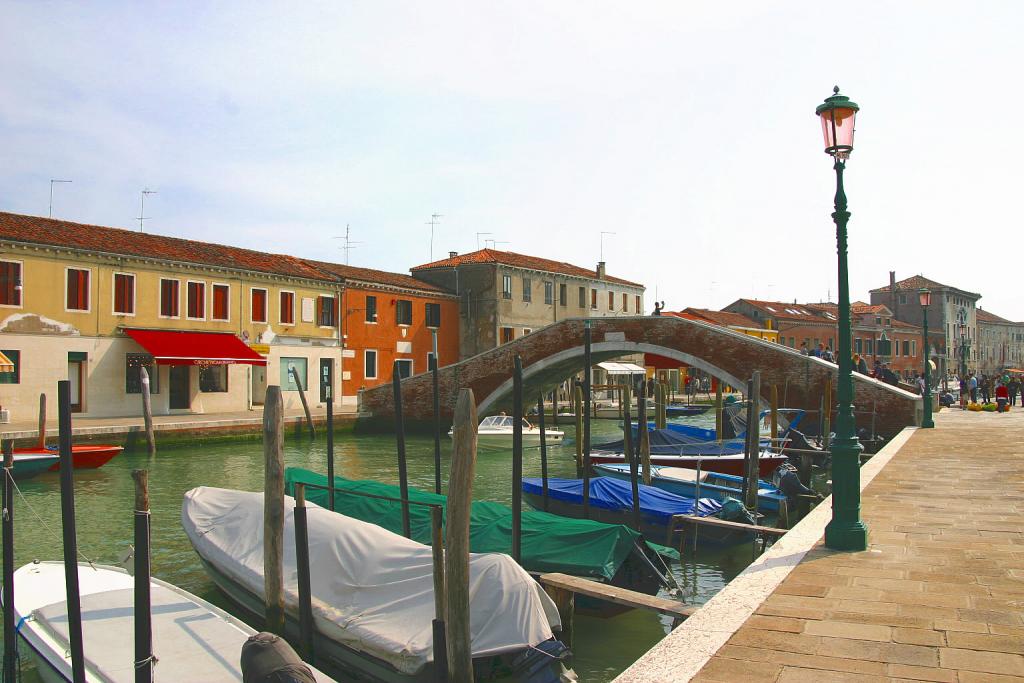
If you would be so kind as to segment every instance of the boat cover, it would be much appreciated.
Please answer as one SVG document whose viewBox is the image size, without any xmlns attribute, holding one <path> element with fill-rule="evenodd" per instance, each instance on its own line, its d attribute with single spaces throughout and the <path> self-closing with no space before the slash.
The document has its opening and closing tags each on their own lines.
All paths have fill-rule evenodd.
<svg viewBox="0 0 1024 683">
<path fill-rule="evenodd" d="M 523 509 L 521 521 L 522 566 L 533 573 L 558 572 L 610 581 L 643 537 L 627 526 L 567 518 L 539 511 Z M 335 477 L 335 508 L 345 515 L 377 524 L 396 533 L 402 530 L 401 504 L 395 501 L 369 498 L 362 494 L 399 498 L 399 487 L 368 480 L 356 481 Z M 508 507 L 495 502 L 477 501 L 472 504 L 470 539 L 472 551 L 511 553 L 512 514 Z M 413 539 L 425 543 L 431 542 L 431 524 L 429 508 L 421 505 L 410 505 L 410 527 Z M 328 477 L 300 468 L 288 468 L 285 474 L 286 492 L 293 495 L 296 482 L 326 487 Z M 409 489 L 410 501 L 446 505 L 446 496 Z M 327 489 L 306 487 L 306 498 L 324 507 L 328 505 Z M 653 549 L 669 559 L 678 559 L 678 553 L 670 548 L 649 544 Z"/>
<path fill-rule="evenodd" d="M 329 511 L 307 502 L 311 583 L 315 627 L 324 637 L 392 664 L 401 673 L 413 675 L 432 659 L 432 623 L 434 612 L 432 549 L 372 524 Z M 473 553 L 470 558 L 470 606 L 471 650 L 474 657 L 494 655 L 521 650 L 552 638 L 552 627 L 560 625 L 556 608 L 537 582 L 507 555 Z M 197 553 L 222 574 L 262 600 L 264 596 L 263 555 L 264 494 L 198 486 L 185 494 L 182 512 L 183 527 Z M 298 593 L 294 530 L 294 499 L 285 497 L 284 582 L 286 608 L 297 611 Z"/>
<path fill-rule="evenodd" d="M 645 515 L 668 519 L 674 515 L 689 514 L 705 517 L 719 512 L 722 506 L 719 501 L 703 497 L 695 503 L 694 499 L 677 495 L 654 487 L 639 484 L 640 510 Z M 590 478 L 589 506 L 614 510 L 632 510 L 633 500 L 630 482 L 607 477 Z M 579 479 L 548 479 L 548 495 L 553 499 L 573 504 L 582 504 L 583 481 Z M 538 478 L 523 479 L 522 488 L 524 492 L 538 496 L 542 496 L 542 480 Z"/>
<path fill-rule="evenodd" d="M 712 434 L 710 441 L 698 435 L 693 435 L 677 431 L 673 428 L 649 430 L 650 450 L 651 455 L 734 455 L 744 452 L 744 444 L 742 439 L 725 441 L 718 443 Z M 596 445 L 592 448 L 592 452 L 619 453 L 624 452 L 624 439 L 613 442 Z M 634 424 L 634 445 L 636 442 L 636 428 Z M 767 441 L 762 444 L 767 447 Z"/>
</svg>

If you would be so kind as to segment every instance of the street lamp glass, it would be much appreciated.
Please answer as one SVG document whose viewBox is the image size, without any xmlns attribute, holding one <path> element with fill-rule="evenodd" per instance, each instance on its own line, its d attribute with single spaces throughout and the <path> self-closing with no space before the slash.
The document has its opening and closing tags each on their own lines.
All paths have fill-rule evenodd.
<svg viewBox="0 0 1024 683">
<path fill-rule="evenodd" d="M 919 299 L 921 307 L 929 307 L 930 305 L 931 295 L 930 290 L 926 289 L 919 289 Z"/>
<path fill-rule="evenodd" d="M 839 94 L 837 85 L 833 96 L 828 98 L 816 108 L 816 114 L 820 116 L 825 147 L 825 152 L 839 159 L 846 159 L 852 151 L 855 128 L 855 119 L 859 106 L 847 97 Z"/>
</svg>

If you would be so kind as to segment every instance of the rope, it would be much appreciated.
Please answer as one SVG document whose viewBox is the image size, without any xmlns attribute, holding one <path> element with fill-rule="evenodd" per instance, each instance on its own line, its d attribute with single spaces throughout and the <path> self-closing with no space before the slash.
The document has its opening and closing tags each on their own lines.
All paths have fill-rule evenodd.
<svg viewBox="0 0 1024 683">
<path fill-rule="evenodd" d="M 55 540 L 63 544 L 63 537 L 52 529 L 46 522 L 35 510 L 28 501 L 24 494 L 17 485 L 12 474 L 7 473 L 7 476 L 11 478 L 12 485 L 28 509 L 35 518 L 42 526 L 45 530 L 51 534 Z M 96 562 L 87 556 L 79 549 L 78 554 L 80 559 L 84 559 L 90 566 L 94 570 Z"/>
<path fill-rule="evenodd" d="M 133 664 L 137 670 L 151 663 L 155 666 L 159 661 L 159 660 L 156 656 L 151 654 L 150 656 L 142 660 L 137 661 Z"/>
</svg>

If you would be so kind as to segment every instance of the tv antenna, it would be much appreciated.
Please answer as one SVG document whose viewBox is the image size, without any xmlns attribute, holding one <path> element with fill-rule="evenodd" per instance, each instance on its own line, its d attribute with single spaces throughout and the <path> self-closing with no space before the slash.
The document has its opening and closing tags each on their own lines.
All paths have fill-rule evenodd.
<svg viewBox="0 0 1024 683">
<path fill-rule="evenodd" d="M 430 261 L 433 262 L 433 247 L 434 231 L 435 225 L 439 223 L 438 219 L 444 215 L 436 213 L 431 213 L 431 220 L 426 223 L 431 226 L 430 247 Z"/>
<path fill-rule="evenodd" d="M 50 196 L 48 217 L 52 218 L 53 188 L 54 183 L 69 183 L 73 182 L 72 180 L 50 179 Z"/>
<path fill-rule="evenodd" d="M 344 243 L 341 248 L 345 254 L 345 265 L 349 265 L 349 255 L 351 249 L 358 248 L 354 245 L 364 244 L 362 242 L 350 240 L 350 228 L 349 224 L 346 224 L 346 231 L 344 236 L 335 236 L 334 239 L 343 239 Z"/>
<path fill-rule="evenodd" d="M 484 240 L 485 245 L 485 249 L 489 241 L 491 244 L 495 249 L 497 244 L 510 244 L 510 241 L 501 241 L 489 238 Z"/>
<path fill-rule="evenodd" d="M 140 215 L 138 218 L 140 225 L 140 232 L 144 232 L 144 220 L 146 219 L 144 210 L 145 198 L 148 195 L 153 194 L 157 194 L 157 191 L 152 191 L 145 187 L 141 192 L 141 202 Z"/>
<path fill-rule="evenodd" d="M 615 232 L 607 231 L 600 231 L 600 256 L 599 260 L 603 262 L 604 261 L 603 252 L 603 241 L 605 235 L 615 235 Z"/>
<path fill-rule="evenodd" d="M 483 235 L 492 235 L 495 233 L 489 232 L 477 232 L 476 234 L 477 246 L 478 251 L 480 248 L 480 236 Z M 486 245 L 486 241 L 488 240 L 485 240 L 485 247 Z"/>
</svg>

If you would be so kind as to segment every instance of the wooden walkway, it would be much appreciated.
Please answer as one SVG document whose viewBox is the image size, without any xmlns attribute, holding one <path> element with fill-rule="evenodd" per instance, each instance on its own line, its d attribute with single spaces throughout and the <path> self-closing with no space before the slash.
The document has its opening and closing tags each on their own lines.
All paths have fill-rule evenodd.
<svg viewBox="0 0 1024 683">
<path fill-rule="evenodd" d="M 870 529 L 870 549 L 860 553 L 832 552 L 818 543 L 738 628 L 716 640 L 710 630 L 686 635 L 688 621 L 619 678 L 623 681 L 778 682 L 871 681 L 1024 682 L 1024 409 L 1001 415 L 944 411 L 936 416 L 936 430 L 916 430 L 862 492 L 862 515 Z M 703 637 L 708 657 L 695 675 L 671 675 L 670 660 L 700 646 Z"/>
</svg>

